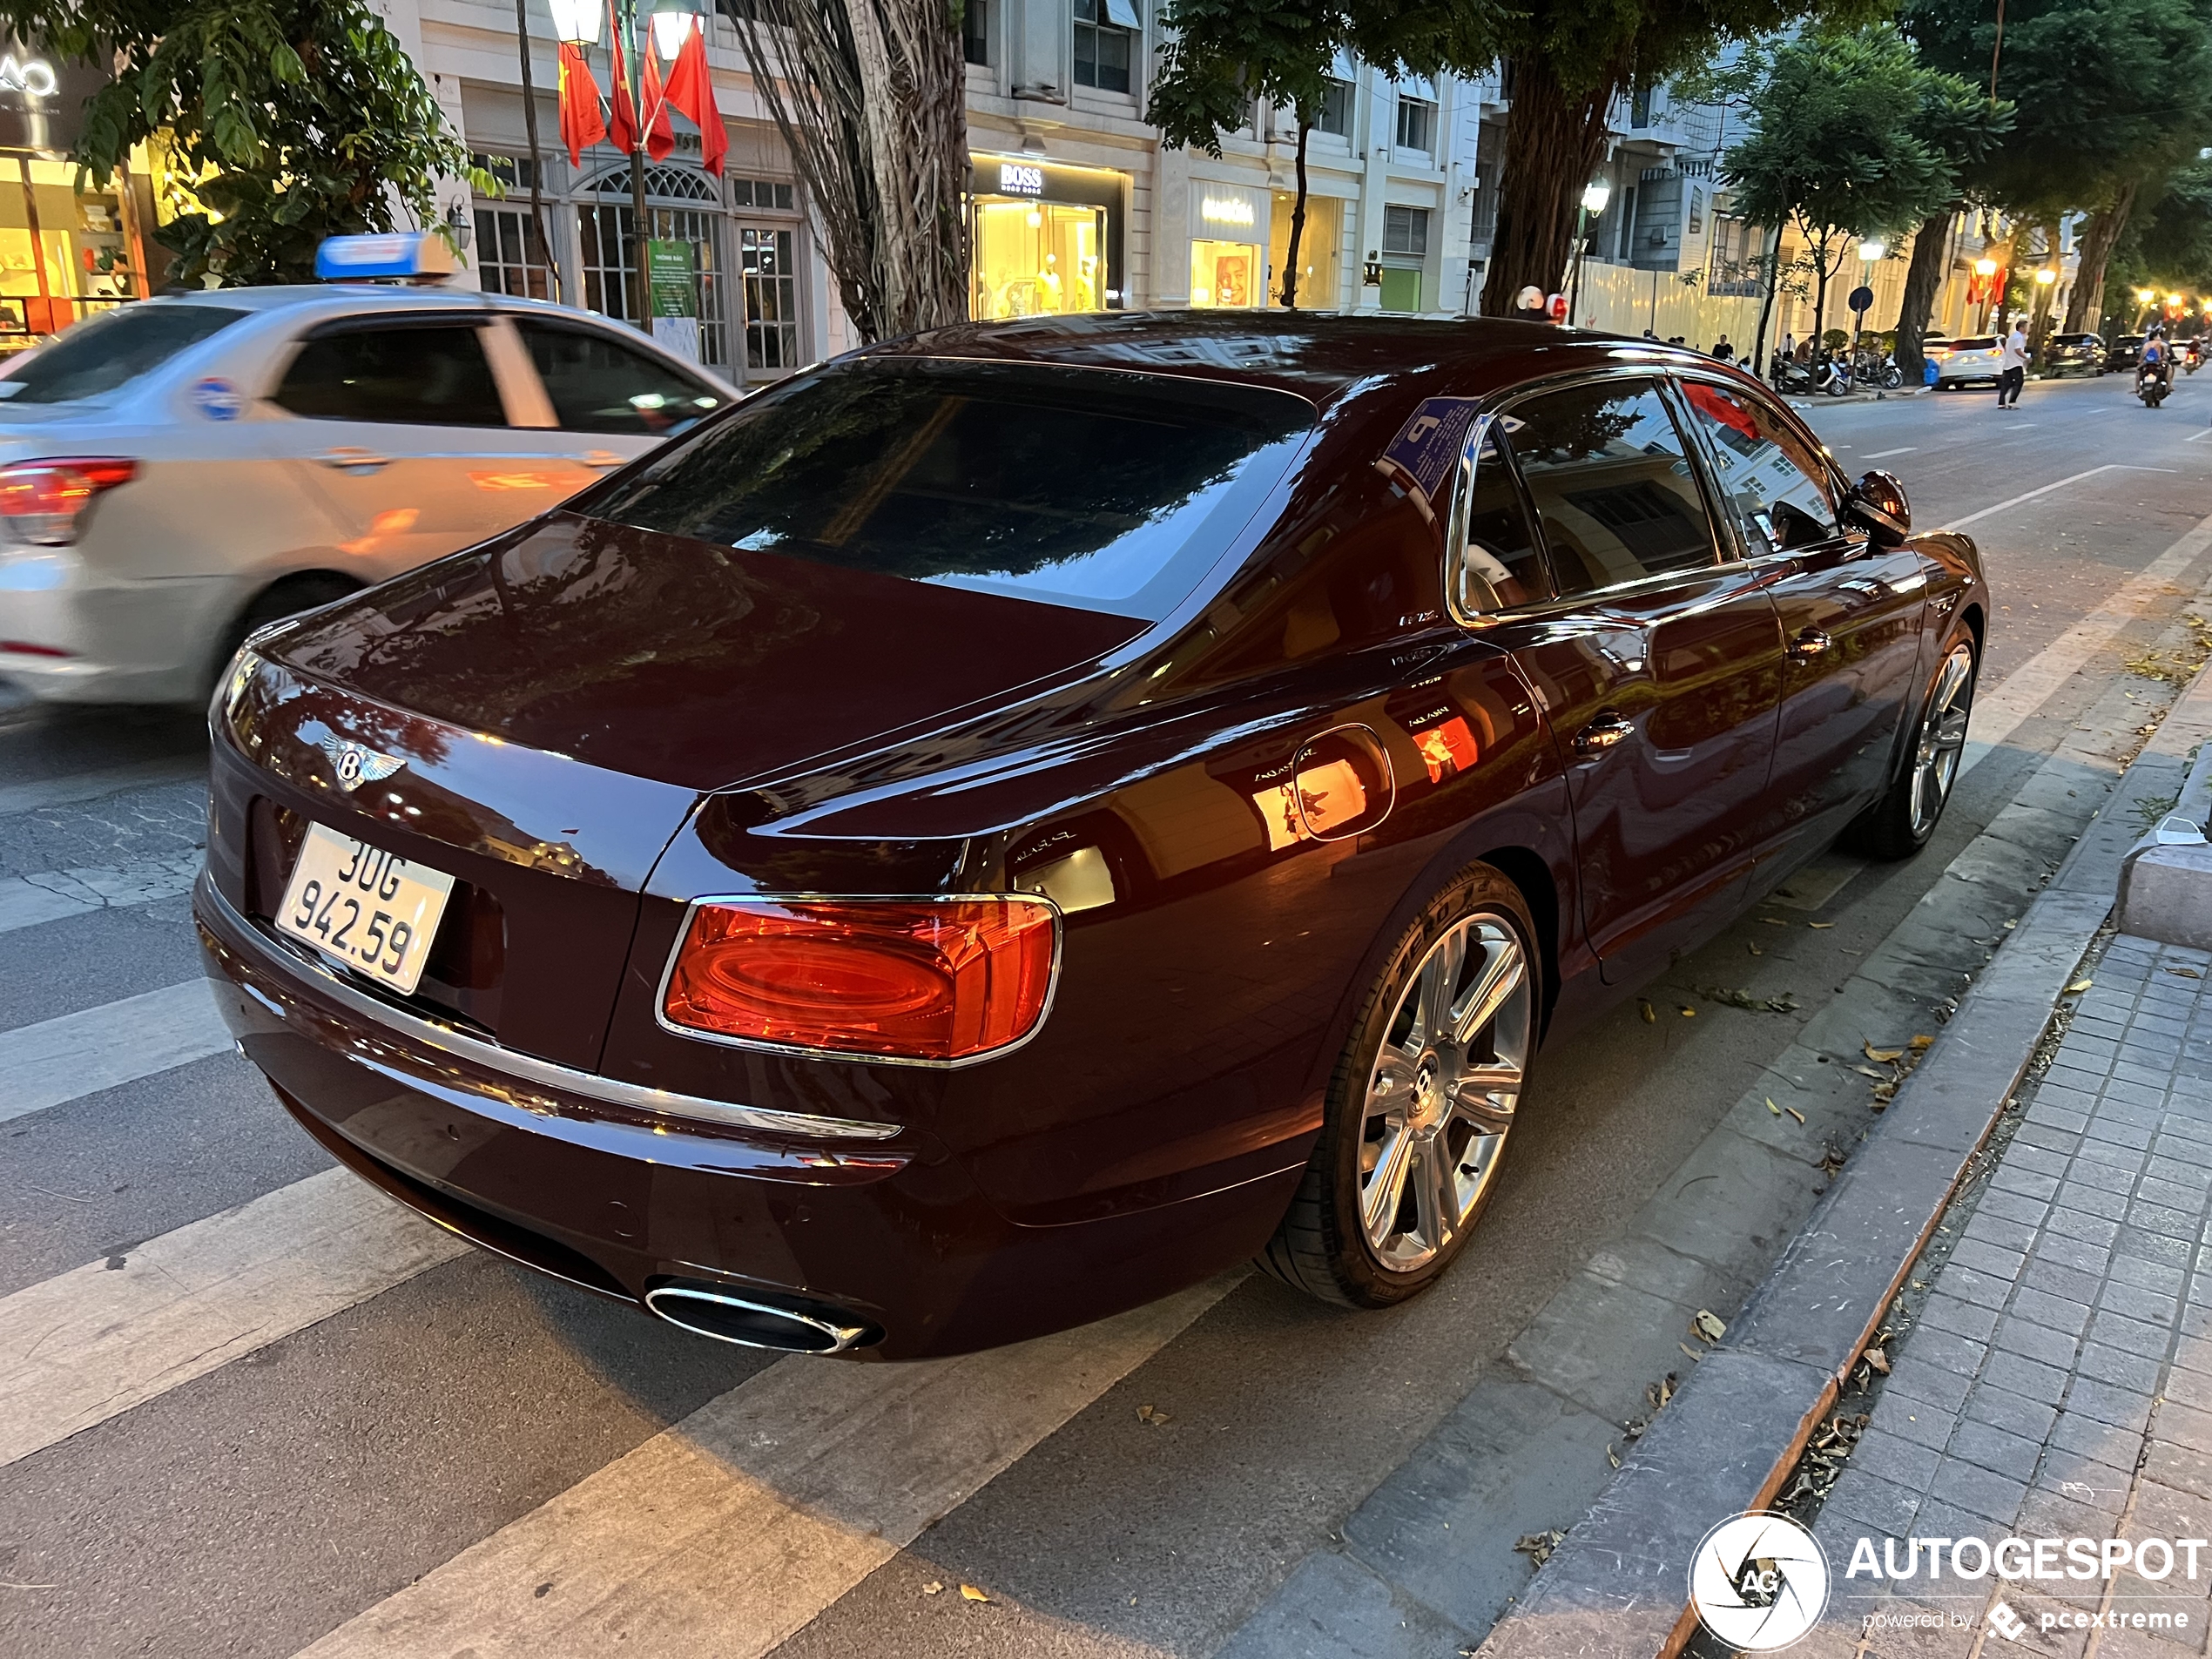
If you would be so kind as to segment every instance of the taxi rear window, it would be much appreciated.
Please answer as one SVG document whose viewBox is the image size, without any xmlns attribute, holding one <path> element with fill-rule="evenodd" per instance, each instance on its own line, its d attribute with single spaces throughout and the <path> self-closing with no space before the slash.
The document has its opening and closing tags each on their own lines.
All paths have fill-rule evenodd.
<svg viewBox="0 0 2212 1659">
<path fill-rule="evenodd" d="M 143 303 L 125 306 L 84 321 L 12 367 L 0 381 L 0 400 L 17 404 L 51 404 L 88 400 L 113 391 L 250 314 L 246 310 L 206 304 Z"/>
</svg>

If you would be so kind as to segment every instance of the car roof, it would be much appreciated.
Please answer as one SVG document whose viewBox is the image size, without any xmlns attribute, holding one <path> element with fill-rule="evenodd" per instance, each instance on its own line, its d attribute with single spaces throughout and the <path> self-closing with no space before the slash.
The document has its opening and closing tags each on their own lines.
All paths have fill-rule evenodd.
<svg viewBox="0 0 2212 1659">
<path fill-rule="evenodd" d="M 156 296 L 145 303 L 203 305 L 266 314 L 315 306 L 338 311 L 401 306 L 435 311 L 492 312 L 507 314 L 541 314 L 635 333 L 602 314 L 543 300 L 440 285 L 419 286 L 361 281 L 198 290 Z M 651 336 L 639 334 L 637 338 L 650 342 Z"/>
<path fill-rule="evenodd" d="M 952 326 L 862 348 L 855 357 L 952 357 L 1131 370 L 1181 377 L 1231 381 L 1291 392 L 1325 408 L 1375 383 L 1434 371 L 1491 368 L 1500 386 L 1615 357 L 1624 350 L 1662 367 L 1720 367 L 1710 358 L 1650 341 L 1502 319 L 1430 319 L 1369 314 L 1191 311 L 1084 314 Z"/>
</svg>

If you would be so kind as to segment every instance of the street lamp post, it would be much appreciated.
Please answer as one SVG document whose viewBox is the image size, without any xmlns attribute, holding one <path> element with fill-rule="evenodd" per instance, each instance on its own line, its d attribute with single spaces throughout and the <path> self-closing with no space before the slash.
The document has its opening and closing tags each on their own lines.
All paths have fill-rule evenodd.
<svg viewBox="0 0 2212 1659">
<path fill-rule="evenodd" d="M 2033 340 L 2031 350 L 2039 367 L 2048 369 L 2042 344 L 2060 272 L 2053 266 L 2044 266 L 2033 273 L 2037 290 L 2032 327 Z"/>
<path fill-rule="evenodd" d="M 1884 258 L 1887 251 L 1885 243 L 1880 237 L 1870 237 L 1859 241 L 1858 251 L 1863 264 L 1859 291 L 1851 297 L 1855 300 L 1864 296 L 1866 305 L 1854 305 L 1854 327 L 1852 344 L 1852 361 L 1855 373 L 1858 361 L 1866 313 L 1871 303 L 1871 272 L 1873 266 Z M 1878 401 L 1883 399 L 1885 391 L 1878 373 L 1874 376 Z"/>
<path fill-rule="evenodd" d="M 1579 282 L 1586 244 L 1585 227 L 1590 220 L 1602 217 L 1609 201 L 1611 186 L 1608 181 L 1602 178 L 1588 182 L 1581 193 L 1578 206 L 1574 264 L 1569 286 L 1568 324 L 1574 327 L 1579 299 Z"/>
</svg>

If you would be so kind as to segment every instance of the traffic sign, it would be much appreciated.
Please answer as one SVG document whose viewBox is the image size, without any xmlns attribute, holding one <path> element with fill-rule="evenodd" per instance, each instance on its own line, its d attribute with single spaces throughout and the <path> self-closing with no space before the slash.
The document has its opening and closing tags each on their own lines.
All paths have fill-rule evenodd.
<svg viewBox="0 0 2212 1659">
<path fill-rule="evenodd" d="M 1870 286 L 1862 285 L 1852 290 L 1848 298 L 1848 307 L 1855 313 L 1862 314 L 1870 309 L 1874 302 L 1875 295 Z"/>
</svg>

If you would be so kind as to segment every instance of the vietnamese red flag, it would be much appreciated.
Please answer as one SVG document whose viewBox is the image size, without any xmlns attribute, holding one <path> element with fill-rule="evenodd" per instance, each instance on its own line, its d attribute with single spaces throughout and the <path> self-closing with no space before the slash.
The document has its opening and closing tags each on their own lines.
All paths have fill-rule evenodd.
<svg viewBox="0 0 2212 1659">
<path fill-rule="evenodd" d="M 606 133 L 611 145 L 626 154 L 638 146 L 635 97 L 618 18 L 617 22 L 610 46 L 612 86 Z"/>
<path fill-rule="evenodd" d="M 572 166 L 580 168 L 582 150 L 606 138 L 606 125 L 600 111 L 599 91 L 580 44 L 565 41 L 559 45 L 558 74 L 560 125 L 562 139 L 570 156 Z"/>
<path fill-rule="evenodd" d="M 646 117 L 645 148 L 649 156 L 656 162 L 663 161 L 675 150 L 675 138 L 656 53 L 649 49 L 640 54 L 644 61 L 642 82 L 643 94 L 642 106 Z"/>
<path fill-rule="evenodd" d="M 688 34 L 666 83 L 666 102 L 698 125 L 702 135 L 702 163 L 706 171 L 718 177 L 722 173 L 728 142 L 716 102 L 702 30 L 695 26 Z"/>
</svg>

